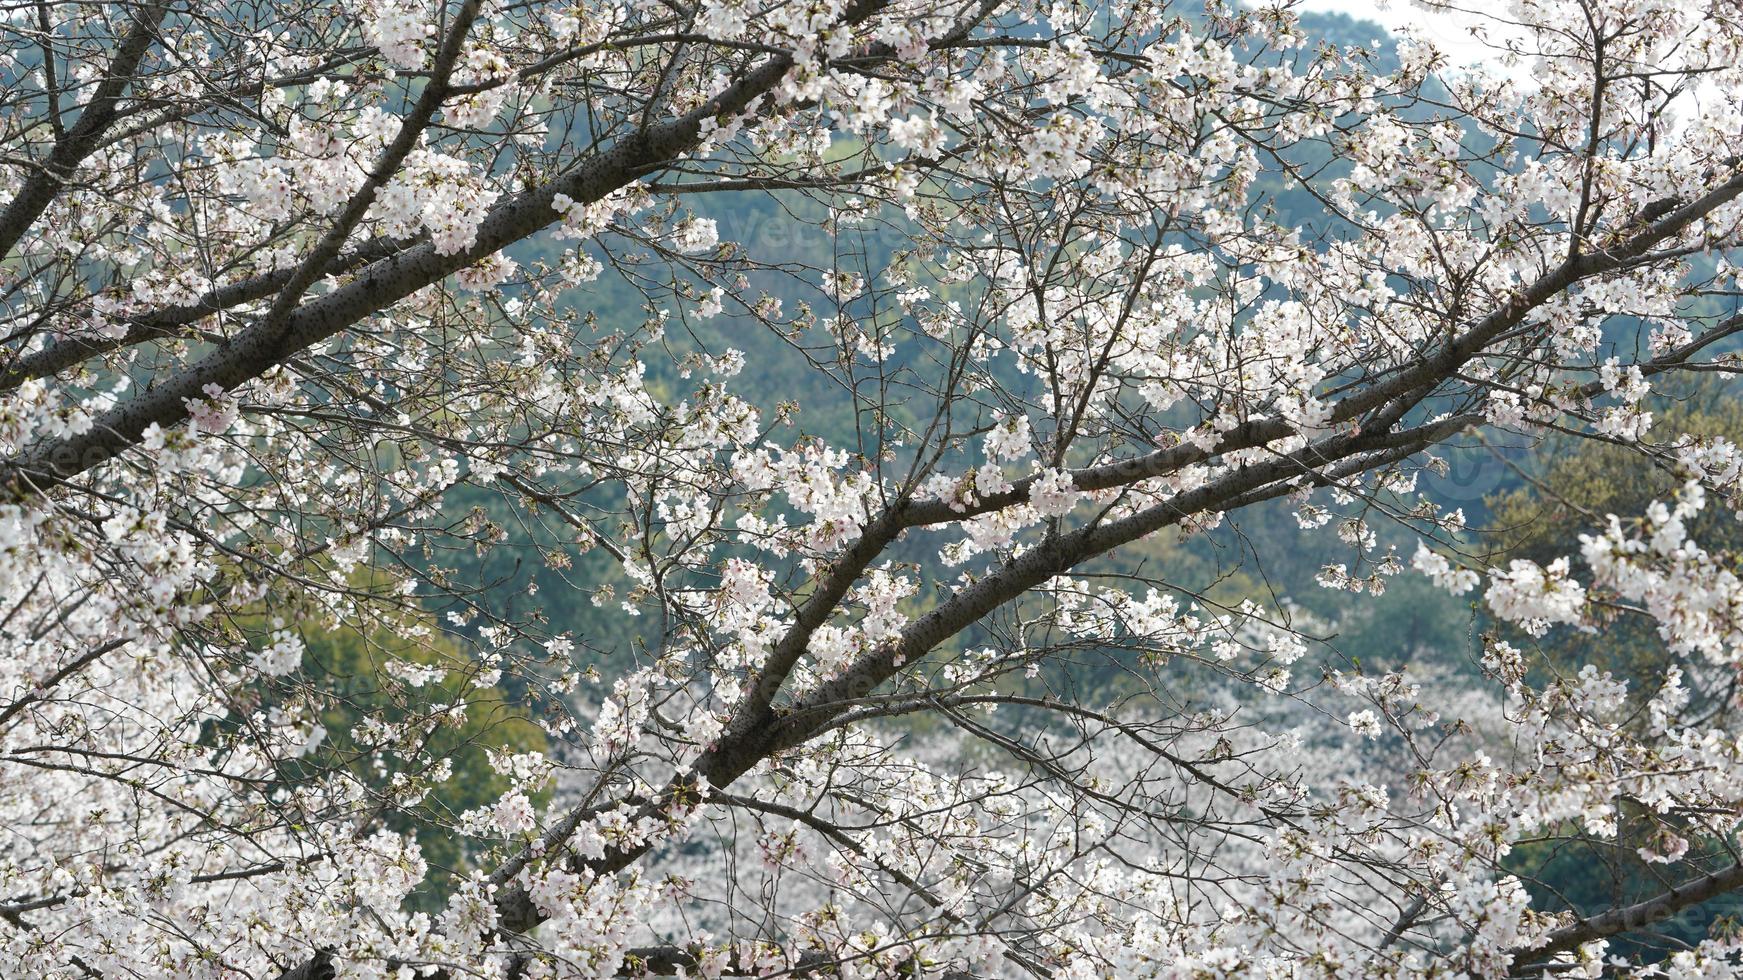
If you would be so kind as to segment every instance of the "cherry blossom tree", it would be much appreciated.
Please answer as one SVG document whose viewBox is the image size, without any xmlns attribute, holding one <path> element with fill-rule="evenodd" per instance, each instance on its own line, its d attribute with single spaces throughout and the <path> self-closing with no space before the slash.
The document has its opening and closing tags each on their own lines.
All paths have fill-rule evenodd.
<svg viewBox="0 0 1743 980">
<path fill-rule="evenodd" d="M 59 1 L 0 6 L 0 583 L 0 973 L 13 977 L 1182 976 L 1600 976 L 1610 943 L 1742 887 L 1743 746 L 1724 713 L 1743 649 L 1743 590 L 1730 557 L 1689 537 L 1698 516 L 1737 507 L 1743 455 L 1731 441 L 1653 424 L 1660 393 L 1734 364 L 1734 253 L 1743 242 L 1743 24 L 1729 4 L 1686 0 L 1518 0 L 1491 24 L 1495 62 L 1467 69 L 1410 40 L 1395 59 L 1315 41 L 1287 8 L 951 0 L 226 0 Z M 1225 601 L 1181 581 L 1156 551 L 1264 507 L 1287 507 L 1323 559 L 1316 586 L 1367 597 L 1410 575 L 1480 603 L 1497 622 L 1474 665 L 1340 666 L 1321 623 L 1278 594 Z M 1486 564 L 1462 513 L 1424 487 L 1460 446 L 1551 432 L 1610 443 L 1681 488 L 1641 514 L 1595 515 L 1577 554 Z M 1627 845 L 1667 873 L 1660 893 L 1590 915 L 1541 907 L 1508 861 L 1515 848 L 1572 835 Z M 1537 672 L 1528 638 L 1625 614 L 1651 622 L 1663 647 L 1664 683 L 1642 692 L 1601 670 Z M 489 733 L 507 692 L 544 733 L 545 752 L 488 744 L 500 790 L 487 805 L 442 811 L 455 735 Z M 568 589 L 523 591 L 512 610 L 454 566 L 530 530 Z M 1678 977 L 1732 975 L 1739 941 L 1716 931 L 1655 967 Z M 399 815 L 416 811 L 465 843 L 444 892 Z M 311 636 L 396 637 L 348 675 Z M 587 631 L 553 627 L 553 609 L 588 607 Z"/>
</svg>

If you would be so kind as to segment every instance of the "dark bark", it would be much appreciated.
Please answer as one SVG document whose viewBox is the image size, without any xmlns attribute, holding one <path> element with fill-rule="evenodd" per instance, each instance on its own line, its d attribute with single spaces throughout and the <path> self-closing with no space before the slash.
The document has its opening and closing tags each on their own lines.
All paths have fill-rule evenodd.
<svg viewBox="0 0 1743 980">
<path fill-rule="evenodd" d="M 98 145 L 115 118 L 120 100 L 135 78 L 142 60 L 156 38 L 159 25 L 167 13 L 168 4 L 160 0 L 135 7 L 129 28 L 89 102 L 85 104 L 73 126 L 57 139 L 46 161 L 29 175 L 0 216 L 0 259 L 6 258 L 55 198 L 63 186 L 73 178 L 79 165 Z"/>
</svg>

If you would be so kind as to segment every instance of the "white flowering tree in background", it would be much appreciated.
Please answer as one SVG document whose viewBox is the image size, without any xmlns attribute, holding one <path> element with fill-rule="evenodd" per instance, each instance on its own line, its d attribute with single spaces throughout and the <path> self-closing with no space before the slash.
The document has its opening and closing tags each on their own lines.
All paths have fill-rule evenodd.
<svg viewBox="0 0 1743 980">
<path fill-rule="evenodd" d="M 1634 955 L 1677 977 L 1732 975 L 1743 945 L 1724 927 L 1685 930 L 1668 958 L 1632 941 L 1743 887 L 1743 740 L 1727 726 L 1743 649 L 1743 591 L 1730 556 L 1699 533 L 1739 504 L 1743 451 L 1721 435 L 1681 432 L 1662 402 L 1730 370 L 1743 209 L 1743 19 L 1723 0 L 1518 0 L 1493 25 L 1511 51 L 1488 69 L 1454 70 L 1426 43 L 1380 54 L 1311 37 L 1287 9 L 973 0 L 134 0 L 0 5 L 0 973 L 8 977 L 1187 976 L 1594 976 Z M 1669 490 L 1643 513 L 1583 513 L 1562 554 L 1496 559 L 1428 478 L 1471 445 L 1514 451 L 1546 434 L 1605 442 Z M 1374 598 L 1409 579 L 1456 595 L 1483 628 L 1472 653 L 1362 665 L 1292 591 Z M 1249 543 L 1253 557 L 1311 562 L 1310 581 L 1230 590 L 1183 558 L 1247 514 L 1290 513 L 1289 535 Z M 1577 839 L 1651 868 L 1650 888 L 1604 906 L 1559 901 L 1527 856 Z M 1619 619 L 1648 624 L 1655 666 L 1639 677 L 1608 669 L 1603 635 Z M 1539 637 L 1574 638 L 1587 663 L 1538 657 Z"/>
</svg>

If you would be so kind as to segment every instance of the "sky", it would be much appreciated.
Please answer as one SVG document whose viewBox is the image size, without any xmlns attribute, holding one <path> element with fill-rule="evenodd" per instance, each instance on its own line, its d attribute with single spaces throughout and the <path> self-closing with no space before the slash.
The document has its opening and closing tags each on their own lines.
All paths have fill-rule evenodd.
<svg viewBox="0 0 1743 980">
<path fill-rule="evenodd" d="M 1481 62 L 1493 62 L 1497 56 L 1494 48 L 1473 38 L 1469 32 L 1472 26 L 1485 28 L 1492 40 L 1499 40 L 1511 33 L 1491 16 L 1483 16 L 1469 11 L 1484 8 L 1483 0 L 1464 4 L 1436 3 L 1436 9 L 1430 9 L 1409 0 L 1302 0 L 1297 10 L 1346 13 L 1354 18 L 1375 21 L 1394 31 L 1408 27 L 1416 37 L 1433 42 L 1447 57 L 1454 68 Z M 1488 0 L 1487 9 L 1494 12 L 1504 5 Z"/>
</svg>

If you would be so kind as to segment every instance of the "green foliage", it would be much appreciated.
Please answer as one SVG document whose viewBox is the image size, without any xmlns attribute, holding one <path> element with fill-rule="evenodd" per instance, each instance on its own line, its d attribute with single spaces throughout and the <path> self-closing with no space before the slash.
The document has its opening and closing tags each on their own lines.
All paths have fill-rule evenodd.
<svg viewBox="0 0 1743 980">
<path fill-rule="evenodd" d="M 386 828 L 415 835 L 432 872 L 415 900 L 420 907 L 441 908 L 453 874 L 466 870 L 468 857 L 465 839 L 456 829 L 459 813 L 495 802 L 509 787 L 509 779 L 491 769 L 489 753 L 522 753 L 546 749 L 545 733 L 498 686 L 478 686 L 478 665 L 467 658 L 451 638 L 433 629 L 415 639 L 387 627 L 326 629 L 305 627 L 302 631 L 311 683 L 331 694 L 320 716 L 328 737 L 305 765 L 342 767 L 378 793 L 393 789 L 395 800 L 404 800 L 408 784 L 427 790 L 415 803 L 385 807 L 380 820 Z M 405 724 L 413 734 L 403 743 L 387 747 L 396 764 L 384 767 L 377 765 L 384 748 L 355 726 L 364 716 Z M 440 676 L 416 686 L 391 672 L 388 664 L 396 662 L 440 669 Z M 452 767 L 444 780 L 443 766 Z"/>
<path fill-rule="evenodd" d="M 1570 825 L 1551 838 L 1517 844 L 1505 860 L 1505 866 L 1520 876 L 1532 894 L 1534 908 L 1553 911 L 1569 909 L 1586 916 L 1641 903 L 1697 876 L 1691 869 L 1729 864 L 1733 859 L 1722 842 L 1699 840 L 1681 862 L 1670 865 L 1648 863 L 1636 852 L 1653 831 L 1655 821 L 1643 819 L 1638 809 L 1624 802 L 1622 819 L 1615 840 L 1597 839 Z M 1683 910 L 1678 914 L 1612 938 L 1607 952 L 1637 962 L 1655 962 L 1675 951 L 1732 928 L 1743 916 L 1743 897 L 1732 892 Z"/>
<path fill-rule="evenodd" d="M 1600 526 L 1613 514 L 1625 520 L 1639 517 L 1655 501 L 1668 501 L 1683 481 L 1667 467 L 1643 468 L 1634 449 L 1570 437 L 1551 437 L 1523 465 L 1530 477 L 1525 486 L 1492 496 L 1488 502 L 1498 563 L 1516 557 L 1542 563 L 1580 551 L 1579 535 Z M 1649 697 L 1662 677 L 1666 654 L 1652 623 L 1643 617 L 1602 605 L 1593 607 L 1601 628 L 1599 635 L 1568 629 L 1554 631 L 1539 644 L 1543 656 L 1542 671 L 1569 671 L 1590 663 L 1628 681 L 1637 697 Z M 1656 431 L 1743 440 L 1743 406 L 1720 387 L 1703 387 L 1659 414 Z M 1690 536 L 1710 550 L 1743 548 L 1743 526 L 1722 507 L 1711 507 L 1690 525 Z"/>
<path fill-rule="evenodd" d="M 587 666 L 607 652 L 631 650 L 640 638 L 632 629 L 641 624 L 627 616 L 611 614 L 618 604 L 607 599 L 626 590 L 630 583 L 606 550 L 600 549 L 548 507 L 497 486 L 460 485 L 448 492 L 443 502 L 443 519 L 470 527 L 471 547 L 421 551 L 410 556 L 427 575 L 438 575 L 449 593 L 475 596 L 477 603 L 505 621 L 530 624 L 541 633 L 573 635 L 579 666 Z M 571 510 L 583 509 L 579 501 L 566 503 Z"/>
<path fill-rule="evenodd" d="M 1598 838 L 1577 825 L 1561 828 L 1561 833 L 1515 847 L 1504 863 L 1527 884 L 1537 908 L 1590 914 L 1642 901 L 1695 878 L 1706 869 L 1733 861 L 1724 844 L 1644 810 L 1619 794 L 1616 838 Z M 1557 437 L 1542 443 L 1525 463 L 1527 484 L 1488 499 L 1497 547 L 1496 562 L 1518 557 L 1543 563 L 1579 551 L 1578 535 L 1601 525 L 1611 513 L 1625 520 L 1641 515 L 1652 502 L 1667 500 L 1682 481 L 1667 468 L 1645 470 L 1632 450 L 1584 439 Z M 1643 703 L 1661 688 L 1669 657 L 1650 619 L 1601 602 L 1592 604 L 1598 630 L 1559 629 L 1539 640 L 1531 682 L 1540 685 L 1590 665 L 1626 681 L 1635 704 Z M 1743 913 L 1743 899 L 1731 894 L 1693 907 L 1676 916 L 1614 939 L 1610 952 L 1649 962 L 1703 938 Z M 1660 413 L 1656 431 L 1743 439 L 1743 407 L 1720 386 L 1704 386 Z M 1743 547 L 1743 528 L 1725 508 L 1713 507 L 1690 526 L 1691 537 L 1710 549 Z M 1636 851 L 1664 828 L 1691 838 L 1690 852 L 1675 864 L 1649 864 Z M 1697 701 L 1695 711 L 1724 711 L 1727 704 Z"/>
</svg>

